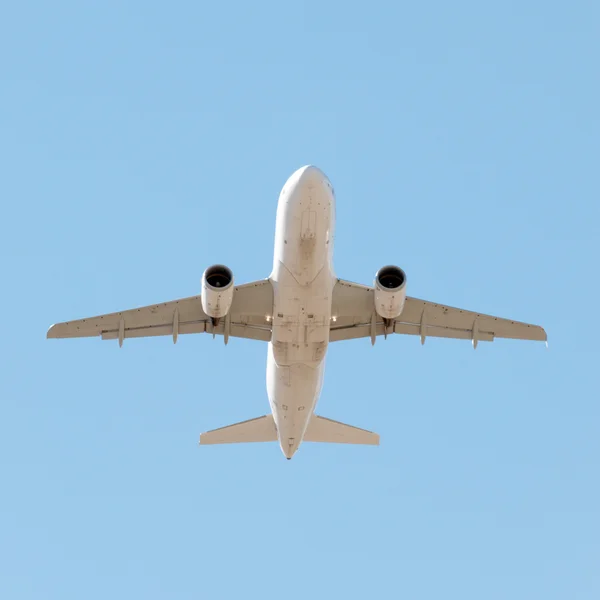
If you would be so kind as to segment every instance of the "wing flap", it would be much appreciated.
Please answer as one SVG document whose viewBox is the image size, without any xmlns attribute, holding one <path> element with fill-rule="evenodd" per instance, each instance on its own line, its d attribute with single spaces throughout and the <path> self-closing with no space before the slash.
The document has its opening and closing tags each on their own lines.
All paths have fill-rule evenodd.
<svg viewBox="0 0 600 600">
<path fill-rule="evenodd" d="M 371 333 L 371 323 L 357 323 L 355 324 L 340 326 L 332 326 L 330 330 L 329 342 L 333 342 L 370 337 Z M 378 322 L 376 325 L 376 336 L 384 335 L 384 327 L 383 322 Z"/>
<path fill-rule="evenodd" d="M 436 326 L 426 325 L 425 332 L 426 337 L 436 337 L 443 338 L 464 339 L 471 340 L 473 337 L 473 329 L 467 330 L 449 327 Z M 412 324 L 395 321 L 394 326 L 394 333 L 409 335 L 421 335 L 421 325 Z M 493 332 L 484 331 L 478 328 L 477 335 L 478 341 L 482 341 L 493 342 L 495 337 Z"/>
<path fill-rule="evenodd" d="M 370 337 L 371 333 L 371 327 L 370 323 L 359 323 L 359 324 L 343 327 L 332 327 L 330 331 L 330 342 Z M 426 326 L 425 332 L 427 337 L 431 337 L 472 340 L 473 335 L 472 330 L 462 330 L 458 329 L 433 326 Z M 402 323 L 395 321 L 394 328 L 392 333 L 410 335 L 421 335 L 421 325 Z M 494 341 L 494 333 L 479 330 L 477 334 L 478 341 L 490 342 Z M 376 324 L 376 336 L 381 336 L 385 334 L 383 321 L 381 321 Z"/>
<path fill-rule="evenodd" d="M 238 323 L 231 323 L 230 328 L 230 336 L 261 341 L 270 341 L 272 333 L 270 328 L 264 328 Z M 124 331 L 124 339 L 135 338 L 172 335 L 173 329 L 173 325 L 164 325 L 162 326 L 135 328 L 126 328 Z M 195 323 L 179 323 L 178 335 L 205 333 L 213 333 L 211 321 L 202 321 Z M 110 331 L 106 331 L 101 334 L 103 340 L 113 340 L 118 339 L 119 335 L 118 329 Z M 216 335 L 224 335 L 224 325 L 222 322 L 213 329 Z"/>
<path fill-rule="evenodd" d="M 124 339 L 133 338 L 172 335 L 173 331 L 173 325 L 161 325 L 145 327 L 131 328 L 128 327 L 124 329 Z M 210 322 L 204 321 L 200 321 L 195 323 L 179 323 L 178 330 L 178 334 L 204 333 L 210 326 Z M 118 339 L 119 333 L 117 328 L 116 330 L 103 331 L 101 335 L 103 340 L 107 340 Z"/>
</svg>

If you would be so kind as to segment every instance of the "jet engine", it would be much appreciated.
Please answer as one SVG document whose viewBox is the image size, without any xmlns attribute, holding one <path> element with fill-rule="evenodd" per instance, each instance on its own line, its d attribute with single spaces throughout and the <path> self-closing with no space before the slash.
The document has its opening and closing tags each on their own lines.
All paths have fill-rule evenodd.
<svg viewBox="0 0 600 600">
<path fill-rule="evenodd" d="M 390 265 L 381 268 L 376 274 L 374 284 L 374 288 L 375 308 L 378 315 L 386 320 L 395 319 L 402 313 L 406 299 L 406 275 L 403 270 L 396 266 Z"/>
<path fill-rule="evenodd" d="M 234 289 L 234 279 L 232 271 L 228 267 L 219 264 L 208 267 L 203 274 L 202 279 L 202 294 L 201 299 L 203 311 L 215 321 L 226 316 L 232 305 Z"/>
</svg>

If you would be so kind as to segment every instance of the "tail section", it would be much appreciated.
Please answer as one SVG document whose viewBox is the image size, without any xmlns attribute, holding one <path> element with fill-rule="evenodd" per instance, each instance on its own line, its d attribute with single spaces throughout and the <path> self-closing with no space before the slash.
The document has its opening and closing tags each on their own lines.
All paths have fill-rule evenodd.
<svg viewBox="0 0 600 600">
<path fill-rule="evenodd" d="M 216 429 L 201 434 L 199 443 L 202 445 L 215 444 L 246 443 L 255 442 L 266 442 L 277 441 L 278 438 L 273 416 L 271 414 Z"/>
<path fill-rule="evenodd" d="M 310 442 L 358 444 L 367 445 L 379 445 L 380 440 L 379 435 L 373 432 L 355 427 L 336 421 L 315 415 L 313 415 L 308 425 L 303 441 Z"/>
<path fill-rule="evenodd" d="M 278 435 L 273 416 L 270 414 L 209 431 L 201 434 L 199 444 L 204 445 L 261 442 L 271 442 L 278 441 Z M 302 441 L 310 442 L 355 444 L 364 445 L 379 445 L 379 435 L 373 432 L 355 427 L 336 421 L 315 415 L 312 415 Z"/>
</svg>

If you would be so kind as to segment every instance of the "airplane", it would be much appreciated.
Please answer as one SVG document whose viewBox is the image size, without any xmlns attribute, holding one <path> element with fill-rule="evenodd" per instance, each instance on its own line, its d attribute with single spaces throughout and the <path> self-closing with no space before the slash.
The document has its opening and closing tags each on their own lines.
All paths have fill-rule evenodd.
<svg viewBox="0 0 600 600">
<path fill-rule="evenodd" d="M 232 269 L 222 264 L 211 265 L 202 274 L 200 295 L 114 313 L 51 325 L 46 338 L 72 338 L 100 336 L 102 340 L 118 340 L 121 347 L 125 339 L 158 336 L 172 336 L 174 344 L 182 334 L 207 333 L 222 336 L 225 344 L 233 337 L 267 342 L 267 393 L 271 411 L 266 415 L 205 432 L 200 437 L 200 445 L 254 442 L 278 442 L 285 457 L 290 460 L 303 442 L 313 442 L 379 445 L 379 434 L 316 415 L 315 409 L 321 393 L 326 355 L 330 343 L 359 338 L 370 338 L 372 345 L 382 336 L 400 334 L 418 336 L 423 345 L 428 337 L 467 339 L 476 349 L 479 342 L 491 342 L 496 338 L 548 341 L 543 327 L 451 307 L 407 296 L 407 276 L 399 266 L 387 265 L 377 270 L 372 287 L 337 278 L 333 264 L 336 200 L 332 183 L 318 167 L 307 165 L 294 172 L 282 188 L 277 204 L 273 268 L 268 278 L 240 285 L 235 284 Z"/>
</svg>

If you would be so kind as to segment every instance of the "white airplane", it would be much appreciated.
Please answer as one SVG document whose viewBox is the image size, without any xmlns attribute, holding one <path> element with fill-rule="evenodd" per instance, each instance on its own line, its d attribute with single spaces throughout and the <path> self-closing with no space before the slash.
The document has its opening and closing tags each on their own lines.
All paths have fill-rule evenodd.
<svg viewBox="0 0 600 600">
<path fill-rule="evenodd" d="M 378 337 L 394 333 L 420 336 L 421 344 L 429 337 L 469 339 L 476 349 L 477 343 L 502 338 L 547 341 L 546 333 L 541 327 L 450 307 L 406 296 L 406 274 L 397 266 L 384 266 L 376 273 L 373 286 L 361 285 L 337 278 L 333 266 L 335 214 L 335 196 L 333 187 L 323 172 L 314 166 L 304 166 L 291 175 L 280 193 L 277 210 L 273 269 L 269 278 L 236 286 L 232 271 L 224 265 L 212 265 L 202 275 L 200 295 L 145 307 L 53 325 L 48 331 L 47 338 L 69 338 L 99 336 L 104 340 L 117 338 L 121 347 L 125 338 L 171 335 L 175 344 L 179 334 L 206 333 L 223 336 L 226 345 L 231 336 L 267 342 L 267 388 L 271 414 L 202 433 L 199 444 L 216 444 L 278 441 L 285 456 L 290 460 L 303 441 L 379 445 L 379 436 L 375 433 L 318 416 L 314 413 L 321 391 L 328 343 L 357 338 L 370 338 L 373 345 Z"/>
</svg>

